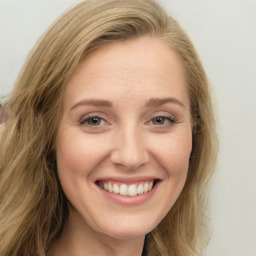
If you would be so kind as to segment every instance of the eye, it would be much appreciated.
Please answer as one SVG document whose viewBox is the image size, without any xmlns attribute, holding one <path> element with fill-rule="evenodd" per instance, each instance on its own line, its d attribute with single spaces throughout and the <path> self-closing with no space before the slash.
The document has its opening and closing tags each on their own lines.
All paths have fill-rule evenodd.
<svg viewBox="0 0 256 256">
<path fill-rule="evenodd" d="M 89 117 L 85 119 L 84 119 L 79 123 L 81 124 L 85 124 L 89 126 L 99 126 L 107 123 L 103 118 L 96 116 L 91 116 L 93 117 Z"/>
<path fill-rule="evenodd" d="M 161 126 L 159 125 L 164 125 L 170 123 L 175 123 L 177 122 L 173 119 L 169 117 L 162 116 L 158 116 L 154 118 L 151 120 L 151 122 L 153 125 L 157 125 Z"/>
</svg>

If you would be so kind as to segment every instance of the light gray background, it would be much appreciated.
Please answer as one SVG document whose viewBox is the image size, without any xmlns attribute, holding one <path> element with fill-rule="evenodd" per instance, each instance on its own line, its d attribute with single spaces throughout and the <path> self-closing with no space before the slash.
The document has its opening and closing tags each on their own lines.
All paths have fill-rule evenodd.
<svg viewBox="0 0 256 256">
<path fill-rule="evenodd" d="M 256 123 L 255 118 L 256 102 L 255 98 L 256 94 L 255 76 L 256 66 L 256 0 L 163 0 L 161 1 L 168 10 L 180 23 L 190 36 L 198 51 L 214 89 L 214 95 L 218 120 L 218 129 L 220 144 L 220 151 L 217 171 L 212 183 L 211 192 L 211 206 L 210 213 L 212 217 L 213 230 L 212 239 L 208 248 L 208 256 L 256 256 L 256 184 Z M 6 95 L 11 91 L 18 73 L 24 62 L 27 54 L 43 31 L 68 7 L 78 2 L 77 0 L 0 0 L 0 95 Z"/>
</svg>

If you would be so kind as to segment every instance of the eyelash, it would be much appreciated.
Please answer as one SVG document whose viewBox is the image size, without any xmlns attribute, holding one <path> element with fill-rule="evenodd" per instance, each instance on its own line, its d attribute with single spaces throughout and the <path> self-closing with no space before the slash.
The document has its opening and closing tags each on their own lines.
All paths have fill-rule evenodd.
<svg viewBox="0 0 256 256">
<path fill-rule="evenodd" d="M 96 128 L 102 125 L 102 122 L 109 124 L 100 114 L 96 113 L 92 113 L 82 118 L 79 122 L 80 125 L 85 125 L 87 126 Z M 150 121 L 146 122 L 147 126 L 148 124 L 152 124 L 155 126 L 159 126 L 161 127 L 178 123 L 178 121 L 172 116 L 160 115 L 156 115 L 156 116 L 150 119 Z M 101 123 L 97 125 L 95 125 L 88 123 L 94 119 L 98 119 L 100 122 Z M 157 119 L 163 119 L 161 120 L 165 122 L 163 124 L 154 124 L 153 121 Z M 168 123 L 166 123 L 167 120 Z"/>
<path fill-rule="evenodd" d="M 167 123 L 176 124 L 177 122 L 177 120 L 173 117 L 166 116 L 162 115 L 159 115 L 153 118 L 148 122 L 146 123 L 153 123 L 153 120 L 159 119 L 163 119 L 164 120 L 164 124 L 155 124 L 156 126 L 160 126 L 167 125 L 166 122 L 167 121 L 169 122 Z"/>
<path fill-rule="evenodd" d="M 93 125 L 89 124 L 89 121 L 93 119 L 100 119 L 98 120 L 103 121 L 107 123 L 108 123 L 101 115 L 96 113 L 91 113 L 93 114 L 89 114 L 81 119 L 79 122 L 80 125 L 86 125 L 92 127 L 96 127 L 100 125 Z"/>
</svg>

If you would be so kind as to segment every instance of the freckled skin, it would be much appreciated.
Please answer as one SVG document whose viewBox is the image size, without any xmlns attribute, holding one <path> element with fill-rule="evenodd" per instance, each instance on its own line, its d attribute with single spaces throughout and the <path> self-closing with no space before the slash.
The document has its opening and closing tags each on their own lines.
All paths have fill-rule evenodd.
<svg viewBox="0 0 256 256">
<path fill-rule="evenodd" d="M 168 212 L 178 197 L 185 183 L 192 145 L 192 136 L 190 118 L 190 104 L 186 86 L 184 72 L 180 62 L 174 51 L 159 39 L 147 37 L 138 39 L 106 45 L 89 55 L 80 65 L 68 83 L 64 96 L 64 110 L 58 131 L 57 154 L 58 173 L 63 190 L 70 203 L 70 213 L 66 228 L 63 233 L 63 237 L 68 236 L 79 237 L 75 246 L 82 247 L 79 241 L 83 236 L 85 240 L 91 239 L 98 240 L 103 238 L 113 245 L 115 240 L 129 240 L 143 244 L 145 234 L 153 230 Z M 107 199 L 100 193 L 95 181 L 103 177 L 146 177 L 153 176 L 161 180 L 158 188 L 152 198 L 140 205 L 132 206 L 124 206 Z M 112 107 L 87 105 L 83 105 L 70 110 L 76 103 L 85 99 L 97 99 L 111 101 Z M 183 106 L 170 102 L 159 106 L 147 107 L 146 102 L 152 98 L 165 98 L 172 97 L 179 100 Z M 154 117 L 163 115 L 174 116 L 177 122 L 173 123 L 168 121 L 158 126 L 151 121 Z M 91 127 L 87 122 L 81 123 L 81 119 L 86 120 L 88 114 L 102 117 L 100 125 Z"/>
</svg>

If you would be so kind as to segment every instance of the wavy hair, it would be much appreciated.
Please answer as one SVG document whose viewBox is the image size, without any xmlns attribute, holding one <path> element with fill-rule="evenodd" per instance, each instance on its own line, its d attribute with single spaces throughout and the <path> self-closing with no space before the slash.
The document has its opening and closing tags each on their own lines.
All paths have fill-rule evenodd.
<svg viewBox="0 0 256 256">
<path fill-rule="evenodd" d="M 67 201 L 59 183 L 56 171 L 56 145 L 57 131 L 62 110 L 62 100 L 66 85 L 73 73 L 84 58 L 91 52 L 104 45 L 112 42 L 135 39 L 144 36 L 152 36 L 164 41 L 177 53 L 185 70 L 187 87 L 190 98 L 193 127 L 193 146 L 187 179 L 183 191 L 167 215 L 161 222 L 147 237 L 147 242 L 145 246 L 146 255 L 177 256 L 202 256 L 205 245 L 206 225 L 205 212 L 207 204 L 207 184 L 214 170 L 217 150 L 217 144 L 214 129 L 214 119 L 208 82 L 203 68 L 196 52 L 191 42 L 182 29 L 172 17 L 168 16 L 163 8 L 153 0 L 88 0 L 80 3 L 63 14 L 44 34 L 31 52 L 17 80 L 15 87 L 7 104 L 9 120 L 0 129 L 0 255 L 5 256 L 15 255 L 38 256 L 53 255 L 53 247 L 55 242 L 62 230 L 68 215 Z"/>
</svg>

